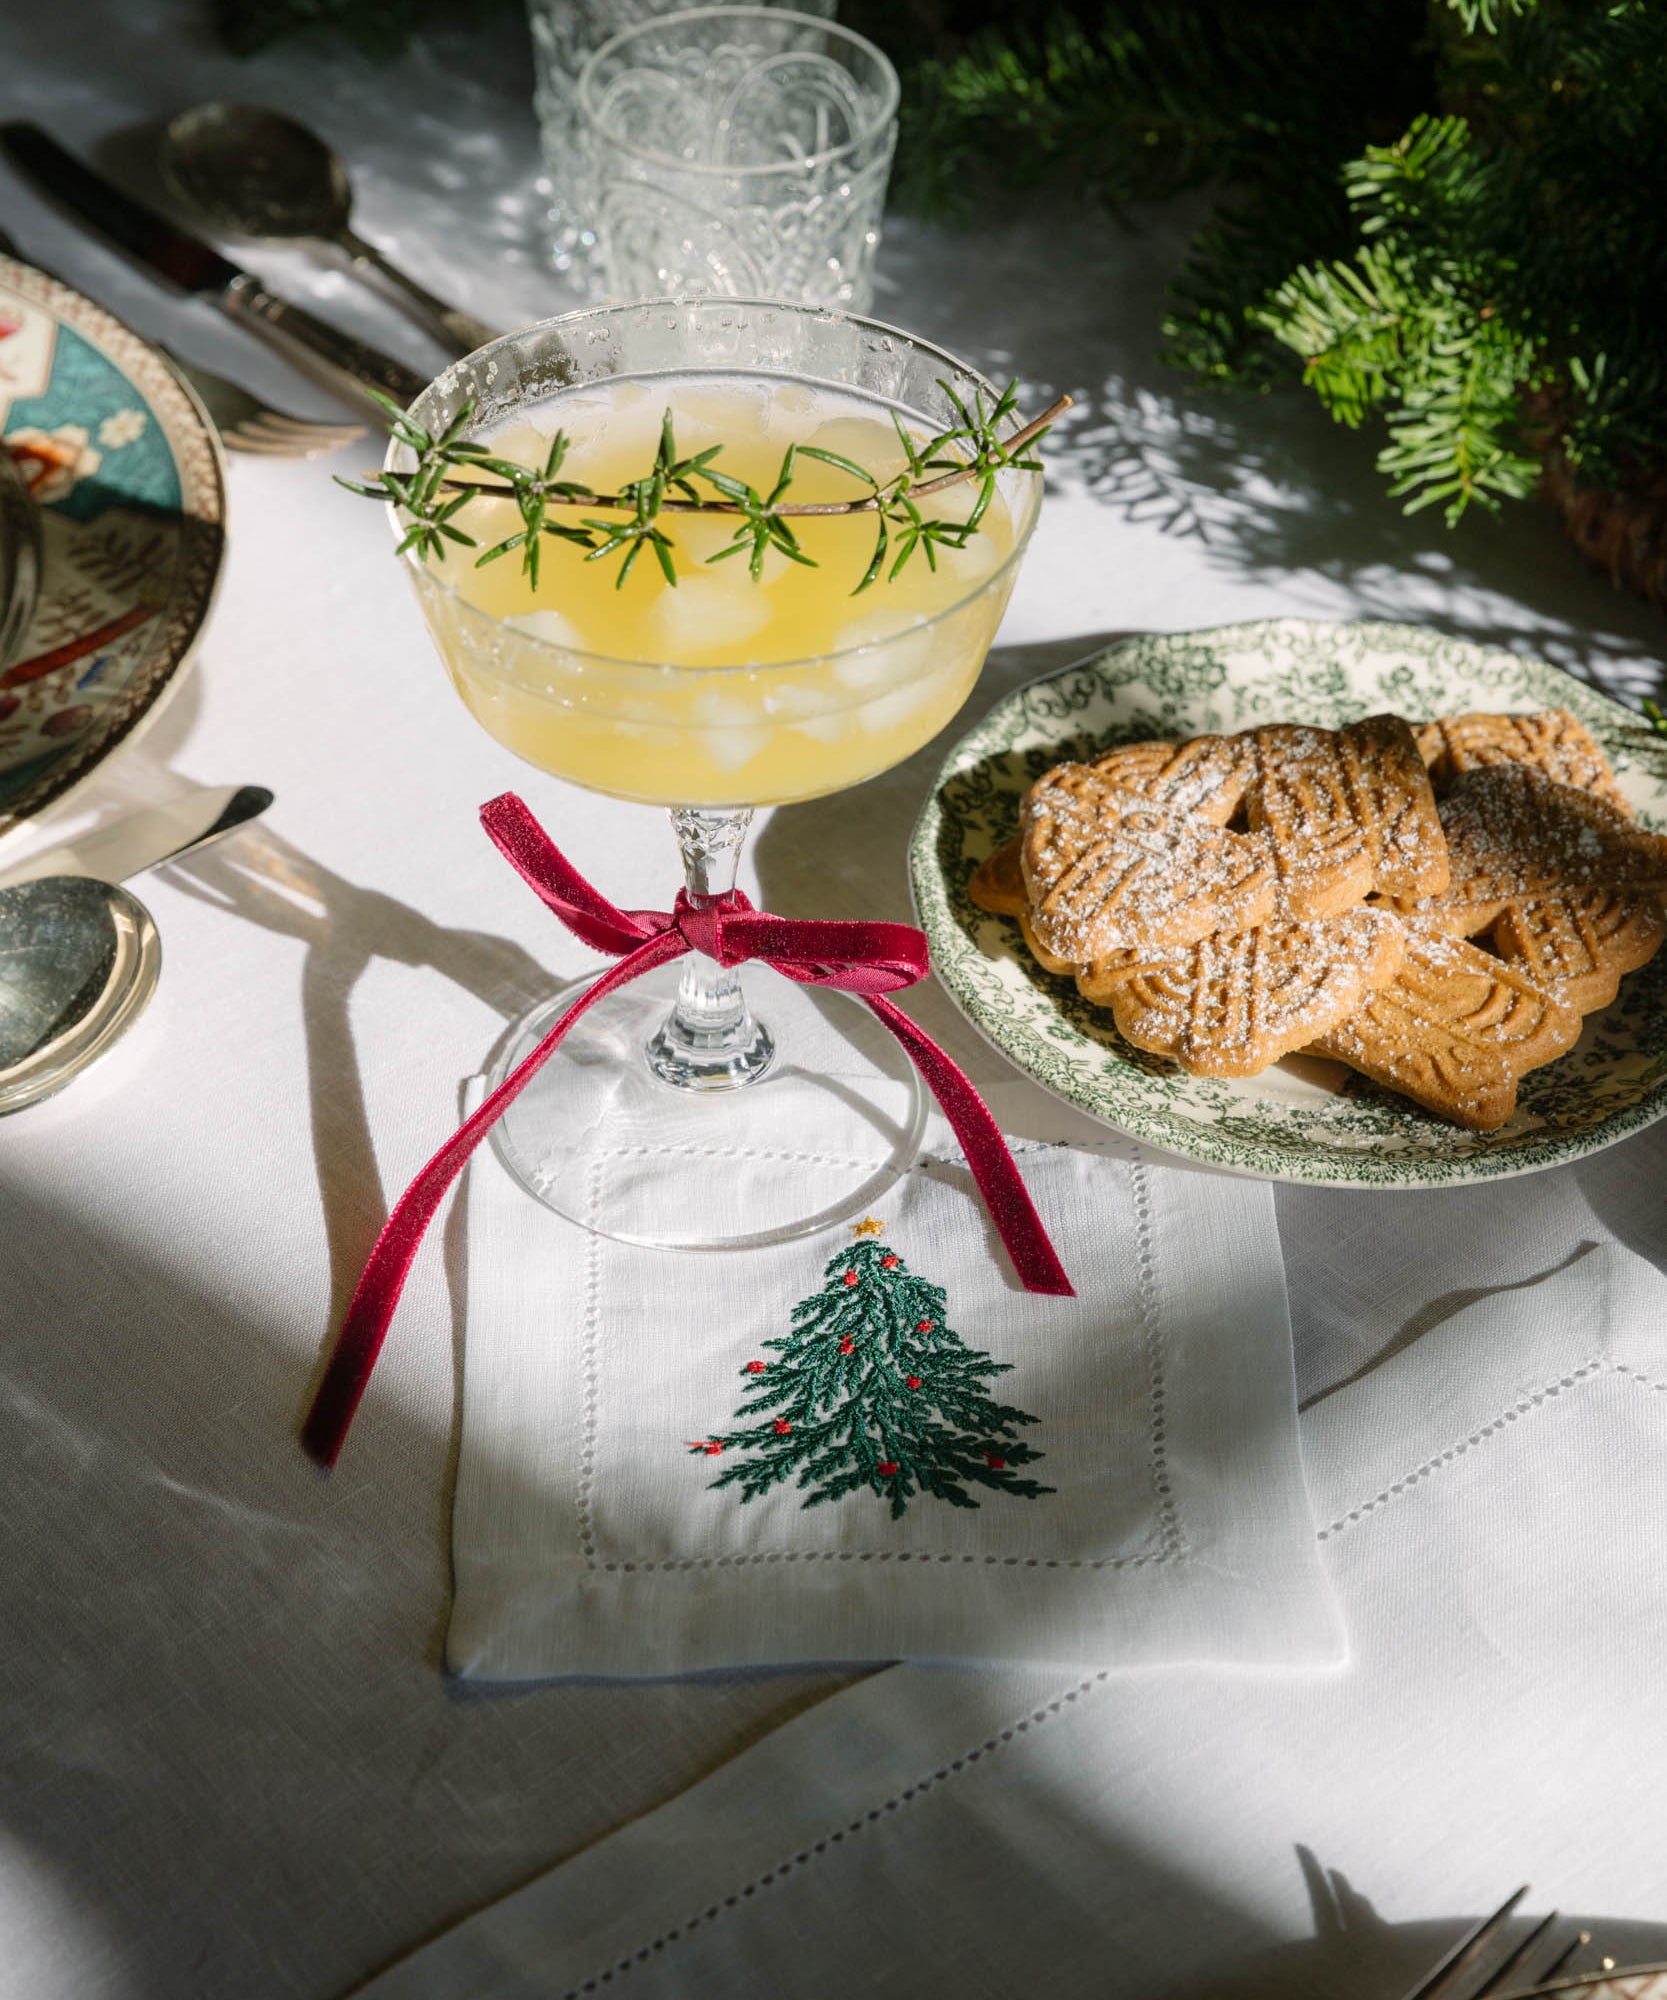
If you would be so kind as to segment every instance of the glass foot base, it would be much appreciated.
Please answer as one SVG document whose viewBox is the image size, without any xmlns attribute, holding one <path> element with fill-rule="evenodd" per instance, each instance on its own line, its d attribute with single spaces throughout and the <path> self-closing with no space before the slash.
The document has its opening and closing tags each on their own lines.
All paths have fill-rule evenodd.
<svg viewBox="0 0 1667 2000">
<path fill-rule="evenodd" d="M 743 998 L 733 995 L 730 1003 L 718 1009 L 704 1022 L 697 1007 L 669 1015 L 648 1039 L 644 1053 L 650 1070 L 662 1083 L 686 1090 L 725 1092 L 757 1082 L 772 1065 L 776 1052 L 774 1038 L 767 1027 L 752 1018 Z"/>
<path fill-rule="evenodd" d="M 783 1241 L 867 1212 L 917 1159 L 930 1096 L 902 1049 L 862 1002 L 837 992 L 799 987 L 759 966 L 747 968 L 747 991 L 760 1027 L 756 1058 L 729 1087 L 678 1087 L 655 1074 L 648 1054 L 652 1043 L 664 1068 L 663 1030 L 682 968 L 675 963 L 647 975 L 588 1012 L 492 1131 L 492 1146 L 503 1166 L 544 1205 L 595 1233 L 635 1244 L 670 1249 L 738 1249 Z M 584 989 L 587 979 L 554 995 L 511 1028 L 490 1066 L 489 1085 L 495 1088 Z"/>
</svg>

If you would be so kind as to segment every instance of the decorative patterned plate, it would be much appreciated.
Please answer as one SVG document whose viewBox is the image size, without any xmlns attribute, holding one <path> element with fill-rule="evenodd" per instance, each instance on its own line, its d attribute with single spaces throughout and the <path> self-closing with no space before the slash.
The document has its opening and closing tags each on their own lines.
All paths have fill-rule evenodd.
<svg viewBox="0 0 1667 2000">
<path fill-rule="evenodd" d="M 1523 711 L 1556 706 L 1573 710 L 1601 742 L 1641 819 L 1667 830 L 1667 744 L 1640 717 L 1549 665 L 1412 627 L 1285 620 L 1134 639 L 1016 691 L 967 734 L 946 759 L 914 832 L 910 855 L 913 890 L 938 977 L 973 1023 L 1010 1059 L 1048 1089 L 1113 1126 L 1174 1153 L 1276 1180 L 1365 1187 L 1436 1187 L 1536 1171 L 1592 1153 L 1667 1114 L 1667 952 L 1625 979 L 1615 1004 L 1587 1020 L 1580 1042 L 1562 1059 L 1523 1078 L 1516 1115 L 1497 1133 L 1467 1133 L 1333 1063 L 1293 1056 L 1253 1078 L 1199 1079 L 1122 1041 L 1107 1013 L 1081 1000 L 1072 981 L 1044 973 L 1024 949 L 1015 922 L 979 911 L 966 892 L 974 868 L 1017 830 L 1019 802 L 1031 782 L 1051 765 L 1122 741 L 1179 737 L 1297 719 L 1331 727 L 1388 709 L 1414 720 L 1469 710 Z"/>
<path fill-rule="evenodd" d="M 33 619 L 0 679 L 0 835 L 73 787 L 153 713 L 181 675 L 209 608 L 221 564 L 226 494 L 219 441 L 201 408 L 162 356 L 111 315 L 47 275 L 0 254 L 0 438 L 25 474 L 39 508 L 43 543 L 41 588 Z"/>
</svg>

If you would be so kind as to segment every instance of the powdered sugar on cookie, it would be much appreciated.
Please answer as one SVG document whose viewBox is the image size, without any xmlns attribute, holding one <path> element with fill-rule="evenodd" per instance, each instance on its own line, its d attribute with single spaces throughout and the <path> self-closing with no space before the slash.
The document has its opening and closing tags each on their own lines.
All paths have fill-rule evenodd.
<svg viewBox="0 0 1667 2000">
<path fill-rule="evenodd" d="M 1519 1076 L 1567 1051 L 1579 1036 L 1581 1018 L 1516 967 L 1504 963 L 1464 940 L 1412 934 L 1397 978 L 1367 999 L 1360 1011 L 1315 1042 L 1308 1052 L 1337 1059 L 1446 1118 L 1479 1132 L 1498 1128 L 1513 1114 Z"/>
<path fill-rule="evenodd" d="M 1391 714 L 1332 730 L 1280 723 L 1241 734 L 1127 745 L 1047 773 L 1025 797 L 1020 840 L 988 858 L 971 885 L 981 906 L 1018 917 L 1031 952 L 1049 972 L 1073 974 L 1084 997 L 1110 1009 L 1124 1038 L 1201 1076 L 1245 1077 L 1298 1048 L 1340 1060 L 1458 1124 L 1489 1131 L 1512 1115 L 1519 1076 L 1572 1046 L 1583 1012 L 1609 1003 L 1622 973 L 1646 961 L 1666 939 L 1667 840 L 1636 825 L 1595 742 L 1571 714 L 1551 710 L 1527 717 L 1468 715 L 1411 728 Z"/>
<path fill-rule="evenodd" d="M 1254 928 L 1272 915 L 1277 897 L 1273 869 L 1265 841 L 1217 829 L 1200 815 L 1154 802 L 1114 785 L 1089 765 L 1063 765 L 1046 775 L 1027 794 L 1023 811 L 1022 863 L 1032 925 L 1048 952 L 1078 965 L 1097 961 L 1120 949 L 1190 943 L 1213 932 Z"/>
<path fill-rule="evenodd" d="M 1356 1011 L 1371 992 L 1392 980 L 1402 960 L 1406 932 L 1388 912 L 1362 909 L 1337 918 L 1303 923 L 1279 923 L 1236 933 L 1218 933 L 1188 946 L 1118 953 L 1106 961 L 1078 969 L 1077 984 L 1086 998 L 1110 1008 L 1121 1034 L 1138 1047 L 1167 1056 L 1195 1074 L 1226 1077 L 1255 1075 L 1281 1056 L 1302 1047 Z"/>
<path fill-rule="evenodd" d="M 1500 762 L 1530 767 L 1553 782 L 1593 793 L 1630 817 L 1631 811 L 1597 742 L 1573 714 L 1560 708 L 1519 715 L 1475 712 L 1420 724 L 1415 731 L 1418 748 L 1438 789 L 1463 772 Z"/>
</svg>

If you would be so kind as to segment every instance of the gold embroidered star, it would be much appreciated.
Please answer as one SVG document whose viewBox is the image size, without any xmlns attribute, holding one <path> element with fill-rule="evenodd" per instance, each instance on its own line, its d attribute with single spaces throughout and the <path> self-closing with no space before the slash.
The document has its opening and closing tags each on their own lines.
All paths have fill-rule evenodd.
<svg viewBox="0 0 1667 2000">
<path fill-rule="evenodd" d="M 885 1224 L 880 1220 L 870 1216 L 851 1226 L 853 1235 L 860 1237 L 865 1236 L 878 1236 L 883 1232 Z"/>
</svg>

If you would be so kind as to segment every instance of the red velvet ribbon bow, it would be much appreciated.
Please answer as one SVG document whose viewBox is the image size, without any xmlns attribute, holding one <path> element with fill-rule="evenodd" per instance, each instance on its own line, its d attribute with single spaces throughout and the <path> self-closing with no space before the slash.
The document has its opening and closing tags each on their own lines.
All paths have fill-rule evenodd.
<svg viewBox="0 0 1667 2000">
<path fill-rule="evenodd" d="M 392 1211 L 367 1261 L 302 1433 L 304 1448 L 323 1465 L 334 1465 L 363 1394 L 415 1255 L 436 1209 L 477 1145 L 590 1006 L 649 970 L 696 950 L 729 967 L 757 958 L 798 983 L 838 988 L 861 997 L 904 1047 L 946 1114 L 1025 1289 L 1059 1296 L 1073 1291 L 994 1120 L 964 1072 L 884 994 L 917 984 L 930 970 L 926 936 L 912 925 L 787 919 L 756 910 L 738 890 L 697 907 L 680 891 L 673 912 L 621 911 L 595 890 L 562 855 L 518 796 L 504 793 L 481 808 L 481 820 L 493 842 L 571 933 L 618 960 L 576 999 L 543 1039 L 422 1169 Z"/>
</svg>

